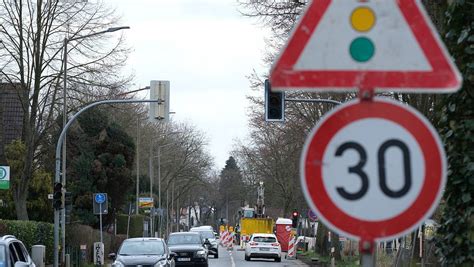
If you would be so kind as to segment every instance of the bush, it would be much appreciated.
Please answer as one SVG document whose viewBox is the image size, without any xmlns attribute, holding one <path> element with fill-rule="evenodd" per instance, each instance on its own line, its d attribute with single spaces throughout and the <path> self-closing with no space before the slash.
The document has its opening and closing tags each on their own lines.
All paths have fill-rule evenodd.
<svg viewBox="0 0 474 267">
<path fill-rule="evenodd" d="M 80 247 L 80 245 L 87 245 L 87 259 L 92 262 L 93 248 L 94 242 L 100 242 L 100 231 L 91 227 L 86 225 L 73 224 L 67 226 L 66 233 L 66 244 L 74 250 L 78 250 Z M 125 238 L 127 237 L 123 235 L 114 235 L 103 231 L 104 254 L 105 260 L 110 252 L 116 252 Z"/>
<path fill-rule="evenodd" d="M 42 245 L 46 246 L 46 253 L 45 258 L 46 264 L 51 264 L 53 261 L 53 249 L 54 245 L 53 224 L 44 222 L 26 221 L 4 220 L 0 220 L 0 235 L 14 235 L 18 239 L 24 243 L 27 248 L 31 252 L 32 245 Z"/>
<path fill-rule="evenodd" d="M 130 218 L 130 222 L 129 237 L 142 237 L 143 235 L 143 222 L 145 218 L 145 216 L 141 215 L 131 215 Z M 120 214 L 122 215 L 117 215 L 117 233 L 120 234 L 126 235 L 127 233 L 128 215 L 124 214 Z"/>
</svg>

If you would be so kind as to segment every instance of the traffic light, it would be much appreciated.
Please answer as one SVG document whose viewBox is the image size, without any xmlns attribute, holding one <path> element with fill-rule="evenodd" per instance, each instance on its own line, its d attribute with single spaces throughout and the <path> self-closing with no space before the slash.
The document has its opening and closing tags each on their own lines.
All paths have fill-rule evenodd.
<svg viewBox="0 0 474 267">
<path fill-rule="evenodd" d="M 149 120 L 153 122 L 157 120 L 162 120 L 166 122 L 169 121 L 170 105 L 169 101 L 170 101 L 170 81 L 160 81 L 152 80 L 150 83 L 150 99 L 157 99 L 161 101 L 157 103 L 150 103 L 149 116 Z"/>
<path fill-rule="evenodd" d="M 299 212 L 295 210 L 294 212 L 293 210 L 292 217 L 292 226 L 293 228 L 297 228 L 298 224 L 298 222 Z"/>
<path fill-rule="evenodd" d="M 265 81 L 265 120 L 269 122 L 284 122 L 284 118 L 285 108 L 284 99 L 285 97 L 284 92 L 271 92 L 271 87 L 270 83 L 267 78 Z"/>
<path fill-rule="evenodd" d="M 61 209 L 63 200 L 62 197 L 63 197 L 62 190 L 62 184 L 58 182 L 54 184 L 53 201 L 53 206 L 55 210 Z"/>
</svg>

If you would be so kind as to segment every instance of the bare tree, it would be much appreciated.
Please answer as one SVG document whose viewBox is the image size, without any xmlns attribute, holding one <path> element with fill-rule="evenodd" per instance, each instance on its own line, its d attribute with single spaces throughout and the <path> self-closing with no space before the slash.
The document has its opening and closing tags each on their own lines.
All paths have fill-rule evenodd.
<svg viewBox="0 0 474 267">
<path fill-rule="evenodd" d="M 19 95 L 24 112 L 22 140 L 28 148 L 24 156 L 25 165 L 21 173 L 12 174 L 20 177 L 18 184 L 14 185 L 14 197 L 18 219 L 27 220 L 28 216 L 26 204 L 28 185 L 32 172 L 36 168 L 37 160 L 45 146 L 40 145 L 53 126 L 61 106 L 59 99 L 62 69 L 62 54 L 64 39 L 93 33 L 100 29 L 106 28 L 116 23 L 118 18 L 114 16 L 114 11 L 106 8 L 101 2 L 50 0 L 3 0 L 0 4 L 0 61 L 0 74 L 8 83 L 20 85 Z M 79 100 L 84 95 L 100 94 L 106 88 L 113 91 L 121 88 L 129 80 L 120 78 L 118 69 L 124 64 L 128 51 L 124 46 L 123 39 L 114 40 L 112 45 L 108 45 L 110 36 L 96 35 L 70 44 L 68 53 L 70 57 L 68 71 L 70 75 L 68 81 L 69 97 Z"/>
</svg>

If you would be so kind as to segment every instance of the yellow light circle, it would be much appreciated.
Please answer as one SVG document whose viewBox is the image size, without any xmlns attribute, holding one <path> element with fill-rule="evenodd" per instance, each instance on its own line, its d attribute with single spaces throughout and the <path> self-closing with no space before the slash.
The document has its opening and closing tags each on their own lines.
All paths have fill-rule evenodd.
<svg viewBox="0 0 474 267">
<path fill-rule="evenodd" d="M 374 13 L 371 8 L 365 7 L 358 7 L 352 12 L 351 17 L 351 24 L 354 29 L 360 32 L 364 32 L 368 31 L 374 26 L 376 18 Z"/>
</svg>

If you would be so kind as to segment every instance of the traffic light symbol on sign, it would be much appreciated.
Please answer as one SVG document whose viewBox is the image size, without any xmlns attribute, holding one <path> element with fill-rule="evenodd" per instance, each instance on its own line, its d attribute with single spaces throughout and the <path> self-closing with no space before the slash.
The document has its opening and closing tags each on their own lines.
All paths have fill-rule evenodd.
<svg viewBox="0 0 474 267">
<path fill-rule="evenodd" d="M 270 83 L 268 79 L 265 82 L 265 120 L 273 122 L 284 122 L 284 114 L 285 110 L 284 99 L 284 92 L 272 92 Z"/>
<path fill-rule="evenodd" d="M 371 8 L 365 6 L 361 6 L 355 8 L 351 14 L 350 21 L 352 28 L 356 31 L 360 33 L 367 33 L 374 27 L 376 20 L 375 14 Z M 368 61 L 374 56 L 375 52 L 375 46 L 371 39 L 364 36 L 361 36 L 356 38 L 351 42 L 349 50 L 351 56 L 353 60 L 363 63 Z"/>
<path fill-rule="evenodd" d="M 53 198 L 53 208 L 57 210 L 62 208 L 63 201 L 62 184 L 60 183 L 55 183 L 54 187 Z"/>
</svg>

